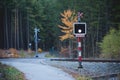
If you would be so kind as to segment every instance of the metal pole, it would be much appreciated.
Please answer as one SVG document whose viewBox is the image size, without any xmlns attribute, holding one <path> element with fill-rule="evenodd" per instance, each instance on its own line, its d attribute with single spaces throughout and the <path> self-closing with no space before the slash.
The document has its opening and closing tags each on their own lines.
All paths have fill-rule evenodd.
<svg viewBox="0 0 120 80">
<path fill-rule="evenodd" d="M 83 68 L 82 63 L 82 54 L 81 41 L 81 37 L 77 37 L 78 47 L 78 60 L 79 64 L 78 68 Z M 81 20 L 80 16 L 81 17 L 82 17 L 83 13 L 78 12 L 78 22 L 82 21 Z"/>
<path fill-rule="evenodd" d="M 78 68 L 82 68 L 82 55 L 81 52 L 82 54 L 81 42 L 81 38 L 79 37 L 77 37 L 78 45 L 78 58 L 79 64 Z"/>
<path fill-rule="evenodd" d="M 38 57 L 38 49 L 37 51 L 38 47 L 37 45 L 38 41 L 37 35 L 38 29 L 37 28 L 33 29 L 35 30 L 35 57 Z"/>
</svg>

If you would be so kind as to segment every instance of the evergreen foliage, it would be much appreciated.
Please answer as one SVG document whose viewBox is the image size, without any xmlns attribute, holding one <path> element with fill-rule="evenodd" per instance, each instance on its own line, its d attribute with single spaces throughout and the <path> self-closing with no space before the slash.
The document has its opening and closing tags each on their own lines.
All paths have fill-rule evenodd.
<svg viewBox="0 0 120 80">
<path fill-rule="evenodd" d="M 81 54 L 85 57 L 94 57 L 99 55 L 100 51 L 99 46 L 98 48 L 97 42 L 100 42 L 112 26 L 117 29 L 119 24 L 120 24 L 120 1 L 118 0 L 0 0 L 0 28 L 1 26 L 0 33 L 0 48 L 5 49 L 13 48 L 20 49 L 28 49 L 29 45 L 27 44 L 32 43 L 32 49 L 34 49 L 34 28 L 36 27 L 40 29 L 40 31 L 38 35 L 41 40 L 40 41 L 38 44 L 38 47 L 42 48 L 44 50 L 48 50 L 53 46 L 58 48 L 58 49 L 63 45 L 68 45 L 68 42 L 65 40 L 61 43 L 60 39 L 59 41 L 59 36 L 61 36 L 63 34 L 58 26 L 58 24 L 62 24 L 61 21 L 62 16 L 59 14 L 61 13 L 65 10 L 68 10 L 75 11 L 75 13 L 79 12 L 79 11 L 84 13 L 84 18 L 80 21 L 86 22 L 87 24 L 87 34 L 85 38 L 83 40 L 83 54 Z"/>
<path fill-rule="evenodd" d="M 112 58 L 119 58 L 120 56 L 120 28 L 119 30 L 111 29 L 109 33 L 105 36 L 104 36 L 103 40 L 100 44 L 101 50 L 102 48 L 102 53 L 101 57 Z"/>
</svg>

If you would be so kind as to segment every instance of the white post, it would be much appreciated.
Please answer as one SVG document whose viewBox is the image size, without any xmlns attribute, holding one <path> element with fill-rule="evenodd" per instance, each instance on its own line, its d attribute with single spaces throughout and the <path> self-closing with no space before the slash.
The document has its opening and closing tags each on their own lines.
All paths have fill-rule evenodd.
<svg viewBox="0 0 120 80">
<path fill-rule="evenodd" d="M 35 28 L 34 30 L 35 32 L 35 37 L 34 35 L 35 39 L 35 57 L 38 57 L 38 49 L 37 51 L 38 48 L 38 44 L 37 46 L 38 42 L 38 36 L 37 35 L 39 34 L 37 34 L 39 30 L 40 29 Z"/>
</svg>

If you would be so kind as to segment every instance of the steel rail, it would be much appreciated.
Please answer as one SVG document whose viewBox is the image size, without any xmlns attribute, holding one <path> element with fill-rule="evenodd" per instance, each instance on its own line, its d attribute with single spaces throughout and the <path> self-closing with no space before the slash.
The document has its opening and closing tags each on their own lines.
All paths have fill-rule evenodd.
<svg viewBox="0 0 120 80">
<path fill-rule="evenodd" d="M 114 59 L 100 59 L 96 58 L 98 59 L 87 58 L 83 58 L 82 61 L 85 62 L 111 62 L 120 63 L 120 60 Z M 73 61 L 74 62 L 79 60 L 76 58 L 71 59 L 67 58 L 61 58 L 63 59 L 58 58 L 49 59 L 52 61 Z"/>
</svg>

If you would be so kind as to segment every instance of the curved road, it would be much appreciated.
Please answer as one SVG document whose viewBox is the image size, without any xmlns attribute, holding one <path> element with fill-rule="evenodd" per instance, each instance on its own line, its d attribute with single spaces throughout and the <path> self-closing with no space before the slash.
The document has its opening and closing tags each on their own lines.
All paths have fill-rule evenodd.
<svg viewBox="0 0 120 80">
<path fill-rule="evenodd" d="M 72 76 L 64 72 L 60 69 L 50 66 L 44 63 L 43 59 L 38 59 L 32 58 L 34 59 L 0 59 L 0 63 L 1 62 L 8 65 L 12 66 L 16 68 L 25 74 L 27 80 L 75 80 Z"/>
</svg>

